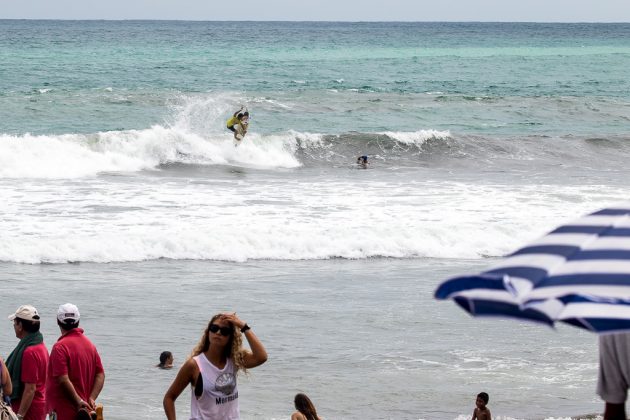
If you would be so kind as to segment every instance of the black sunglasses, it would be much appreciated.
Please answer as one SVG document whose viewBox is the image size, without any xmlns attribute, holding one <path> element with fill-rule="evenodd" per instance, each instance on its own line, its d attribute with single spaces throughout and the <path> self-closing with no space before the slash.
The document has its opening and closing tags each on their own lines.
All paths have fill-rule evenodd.
<svg viewBox="0 0 630 420">
<path fill-rule="evenodd" d="M 215 324 L 210 324 L 209 327 L 209 331 L 213 333 L 216 333 L 220 331 L 221 335 L 225 336 L 229 336 L 231 335 L 233 331 L 232 327 L 221 327 Z"/>
</svg>

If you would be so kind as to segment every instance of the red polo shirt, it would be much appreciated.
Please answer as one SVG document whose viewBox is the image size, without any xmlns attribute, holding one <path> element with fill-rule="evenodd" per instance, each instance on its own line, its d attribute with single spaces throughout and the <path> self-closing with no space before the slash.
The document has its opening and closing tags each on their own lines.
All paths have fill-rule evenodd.
<svg viewBox="0 0 630 420">
<path fill-rule="evenodd" d="M 24 383 L 31 383 L 36 385 L 35 395 L 29 408 L 24 418 L 26 420 L 45 420 L 47 414 L 45 397 L 47 373 L 49 358 L 47 349 L 44 343 L 40 343 L 26 348 L 23 353 L 21 365 L 21 381 Z M 18 413 L 21 402 L 21 398 L 10 402 L 15 413 Z"/>
<path fill-rule="evenodd" d="M 58 382 L 58 376 L 67 375 L 81 399 L 88 401 L 94 384 L 96 375 L 104 372 L 100 357 L 95 347 L 89 339 L 85 337 L 81 328 L 76 328 L 61 336 L 53 346 L 50 354 L 46 392 L 46 398 L 48 411 L 56 411 L 58 420 L 74 420 L 78 411 L 74 401 L 69 401 Z"/>
</svg>

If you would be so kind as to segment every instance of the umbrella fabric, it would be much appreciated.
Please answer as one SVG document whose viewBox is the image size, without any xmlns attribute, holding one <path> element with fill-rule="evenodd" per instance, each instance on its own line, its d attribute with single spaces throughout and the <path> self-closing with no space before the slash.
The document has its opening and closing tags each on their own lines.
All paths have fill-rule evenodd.
<svg viewBox="0 0 630 420">
<path fill-rule="evenodd" d="M 600 210 L 554 230 L 544 237 L 504 258 L 492 268 L 477 275 L 457 277 L 446 281 L 439 286 L 434 296 L 439 299 L 452 299 L 472 315 L 505 316 L 535 321 L 551 325 L 557 320 L 598 332 L 610 332 L 630 329 L 630 205 Z"/>
</svg>

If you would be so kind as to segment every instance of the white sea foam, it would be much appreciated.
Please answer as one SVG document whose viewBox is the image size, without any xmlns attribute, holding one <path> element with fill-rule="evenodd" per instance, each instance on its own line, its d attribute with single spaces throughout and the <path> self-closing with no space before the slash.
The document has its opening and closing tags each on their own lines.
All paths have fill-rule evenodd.
<svg viewBox="0 0 630 420">
<path fill-rule="evenodd" d="M 438 139 L 442 140 L 447 139 L 451 137 L 450 131 L 428 130 L 421 130 L 413 132 L 394 132 L 388 131 L 379 133 L 392 138 L 402 143 L 420 145 L 430 139 Z"/>
<path fill-rule="evenodd" d="M 420 173 L 412 179 L 375 171 L 350 171 L 343 168 L 320 172 L 325 179 L 314 179 L 309 171 L 282 171 L 302 165 L 298 157 L 307 149 L 329 148 L 322 159 L 335 155 L 338 142 L 318 133 L 289 131 L 267 135 L 250 132 L 239 147 L 234 147 L 231 134 L 222 130 L 225 116 L 246 99 L 235 94 L 183 99 L 175 108 L 173 121 L 141 130 L 112 131 L 87 134 L 47 135 L 0 135 L 0 204 L 1 260 L 30 263 L 80 261 L 134 261 L 162 258 L 242 261 L 250 259 L 274 259 L 278 260 L 381 257 L 478 258 L 503 255 L 551 229 L 554 225 L 613 201 L 626 192 L 612 187 L 563 187 L 560 195 L 556 185 L 527 186 L 423 180 Z M 242 167 L 272 170 L 255 173 L 239 170 L 240 176 L 226 176 L 220 171 L 183 170 L 187 176 L 178 177 L 168 164 Z M 421 144 L 430 139 L 449 139 L 449 131 L 425 130 L 414 132 L 380 132 L 403 143 Z M 98 176 L 102 173 L 134 176 Z"/>
<path fill-rule="evenodd" d="M 105 172 L 134 172 L 155 168 L 164 163 L 222 164 L 268 168 L 288 168 L 300 166 L 300 162 L 294 156 L 292 150 L 296 138 L 290 133 L 265 137 L 252 133 L 238 148 L 234 147 L 231 134 L 221 134 L 206 138 L 177 127 L 169 128 L 157 125 L 148 129 L 104 132 L 87 135 L 81 134 L 37 136 L 27 134 L 19 136 L 0 135 L 0 178 L 77 178 L 96 175 Z"/>
<path fill-rule="evenodd" d="M 290 129 L 289 133 L 302 143 L 304 147 L 319 147 L 324 145 L 323 141 L 324 137 L 322 134 L 318 133 L 302 132 L 298 132 Z"/>
<path fill-rule="evenodd" d="M 202 112 L 192 101 L 171 126 L 158 125 L 142 130 L 109 131 L 90 134 L 41 135 L 0 135 L 0 178 L 27 178 L 68 179 L 94 176 L 106 172 L 134 172 L 157 169 L 163 164 L 176 163 L 207 165 L 227 165 L 262 168 L 295 168 L 303 164 L 297 157 L 297 148 L 334 148 L 335 144 L 325 142 L 323 134 L 304 132 L 290 131 L 269 135 L 262 135 L 251 131 L 237 149 L 229 132 L 206 132 L 204 127 L 194 130 L 190 130 L 197 113 Z M 450 135 L 448 131 L 423 130 L 416 132 L 386 132 L 380 133 L 408 144 L 421 144 L 431 138 L 445 139 Z"/>
<path fill-rule="evenodd" d="M 567 216 L 567 203 L 553 194 L 553 188 L 529 187 L 515 191 L 503 186 L 475 186 L 456 183 L 426 183 L 403 180 L 368 182 L 362 177 L 347 180 L 331 179 L 315 181 L 279 174 L 278 178 L 247 175 L 243 179 L 223 178 L 201 180 L 191 183 L 187 178 L 136 182 L 125 181 L 128 177 L 97 177 L 89 183 L 52 180 L 43 185 L 37 180 L 6 180 L 0 184 L 3 192 L 0 213 L 7 215 L 0 222 L 0 260 L 30 263 L 81 261 L 135 261 L 161 258 L 241 261 L 252 259 L 274 259 L 278 260 L 387 257 L 478 258 L 503 255 L 550 229 Z M 594 208 L 587 203 L 570 203 L 570 210 L 578 214 Z M 256 162 L 260 149 L 253 145 L 246 158 Z M 575 187 L 574 196 L 586 193 Z M 620 191 L 609 191 L 611 198 Z"/>
<path fill-rule="evenodd" d="M 140 156 L 135 156 L 118 152 L 112 149 L 103 148 L 99 151 L 94 141 L 89 136 L 75 135 L 47 136 L 34 136 L 28 134 L 21 136 L 14 136 L 6 135 L 0 136 L 0 178 L 75 178 L 92 175 L 107 171 L 135 171 L 152 167 L 157 164 L 157 160 L 150 162 Z"/>
</svg>

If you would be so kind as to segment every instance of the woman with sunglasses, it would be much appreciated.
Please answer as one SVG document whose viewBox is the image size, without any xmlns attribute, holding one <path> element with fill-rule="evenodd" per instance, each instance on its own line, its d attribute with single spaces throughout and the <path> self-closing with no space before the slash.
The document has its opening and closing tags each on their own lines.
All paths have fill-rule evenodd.
<svg viewBox="0 0 630 420">
<path fill-rule="evenodd" d="M 226 313 L 213 316 L 189 359 L 184 363 L 164 397 L 163 404 L 167 419 L 176 420 L 175 400 L 189 384 L 192 388 L 190 420 L 240 419 L 238 404 L 238 393 L 236 379 L 238 371 L 242 371 L 259 366 L 267 360 L 266 350 L 249 326 L 234 313 Z M 246 337 L 251 351 L 242 348 L 242 334 Z"/>
</svg>

